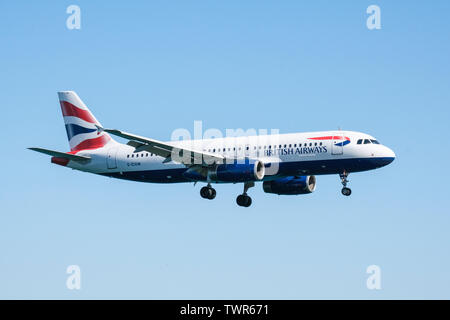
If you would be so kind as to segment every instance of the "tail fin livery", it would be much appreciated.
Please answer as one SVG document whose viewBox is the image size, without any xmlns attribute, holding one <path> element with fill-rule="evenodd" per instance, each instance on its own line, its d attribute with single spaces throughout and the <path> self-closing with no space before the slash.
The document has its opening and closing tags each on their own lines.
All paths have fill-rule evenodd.
<svg viewBox="0 0 450 320">
<path fill-rule="evenodd" d="M 94 149 L 103 147 L 112 140 L 108 133 L 97 130 L 97 126 L 100 127 L 102 126 L 74 91 L 60 91 L 58 94 L 65 125 L 71 151 L 78 151 L 86 149 Z"/>
</svg>

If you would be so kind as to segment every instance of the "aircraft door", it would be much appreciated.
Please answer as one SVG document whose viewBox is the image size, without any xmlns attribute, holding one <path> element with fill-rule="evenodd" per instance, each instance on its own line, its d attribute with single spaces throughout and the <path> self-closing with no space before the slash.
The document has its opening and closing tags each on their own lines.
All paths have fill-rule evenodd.
<svg viewBox="0 0 450 320">
<path fill-rule="evenodd" d="M 107 160 L 107 168 L 110 169 L 116 169 L 117 167 L 117 161 L 116 157 L 117 155 L 117 148 L 113 148 L 115 147 L 108 149 Z"/>
<path fill-rule="evenodd" d="M 333 135 L 331 149 L 331 154 L 334 155 L 342 155 L 343 153 L 343 136 L 339 135 Z"/>
</svg>

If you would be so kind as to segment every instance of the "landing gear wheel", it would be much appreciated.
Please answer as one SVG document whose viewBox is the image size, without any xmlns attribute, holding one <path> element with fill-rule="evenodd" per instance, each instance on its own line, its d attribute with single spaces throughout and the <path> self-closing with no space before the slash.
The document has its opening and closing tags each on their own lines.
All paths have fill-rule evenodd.
<svg viewBox="0 0 450 320">
<path fill-rule="evenodd" d="M 216 197 L 216 190 L 214 188 L 210 188 L 211 192 L 211 193 L 208 199 L 212 200 L 213 199 Z"/>
<path fill-rule="evenodd" d="M 208 187 L 202 187 L 200 190 L 200 194 L 202 198 L 206 198 L 208 197 L 208 193 L 209 193 Z"/>
<path fill-rule="evenodd" d="M 245 207 L 249 207 L 252 203 L 252 198 L 245 194 L 241 194 L 243 195 L 239 195 L 236 199 L 236 203 L 240 206 Z"/>
<path fill-rule="evenodd" d="M 351 190 L 350 188 L 344 187 L 341 191 L 344 196 L 350 196 L 352 191 Z"/>
<path fill-rule="evenodd" d="M 248 189 L 254 187 L 256 183 L 252 182 L 246 182 L 245 184 L 244 182 L 244 187 L 243 194 L 239 195 L 236 199 L 236 203 L 240 206 L 244 207 L 248 207 L 252 204 L 252 200 L 250 196 L 247 195 L 247 193 Z"/>
<path fill-rule="evenodd" d="M 245 207 L 250 207 L 252 203 L 252 200 L 250 196 L 247 196 L 245 197 L 246 199 Z"/>
<path fill-rule="evenodd" d="M 215 198 L 216 196 L 216 190 L 213 188 L 209 186 L 206 186 L 201 188 L 200 193 L 201 197 L 207 199 L 211 200 Z"/>
</svg>

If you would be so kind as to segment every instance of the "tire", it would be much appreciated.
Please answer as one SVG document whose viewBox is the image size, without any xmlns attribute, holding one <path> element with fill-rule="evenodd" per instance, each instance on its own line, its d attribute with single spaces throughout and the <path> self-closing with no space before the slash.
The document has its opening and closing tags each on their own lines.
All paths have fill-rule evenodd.
<svg viewBox="0 0 450 320">
<path fill-rule="evenodd" d="M 208 199 L 211 200 L 215 198 L 216 196 L 216 190 L 213 188 L 209 188 L 209 190 Z"/>
<path fill-rule="evenodd" d="M 252 198 L 246 195 L 239 195 L 236 199 L 236 203 L 240 206 L 245 207 L 249 207 L 252 203 Z"/>
<path fill-rule="evenodd" d="M 240 206 L 244 206 L 244 196 L 242 195 L 238 195 L 236 199 L 236 203 Z"/>
<path fill-rule="evenodd" d="M 206 199 L 207 197 L 208 199 L 209 192 L 208 187 L 203 187 L 200 189 L 200 193 L 201 197 Z"/>
<path fill-rule="evenodd" d="M 342 187 L 341 193 L 345 196 L 350 196 L 352 192 L 350 188 L 344 187 L 343 189 Z"/>
<path fill-rule="evenodd" d="M 246 207 L 250 207 L 252 203 L 252 201 L 251 197 L 247 196 L 245 198 L 246 201 L 244 206 Z"/>
</svg>

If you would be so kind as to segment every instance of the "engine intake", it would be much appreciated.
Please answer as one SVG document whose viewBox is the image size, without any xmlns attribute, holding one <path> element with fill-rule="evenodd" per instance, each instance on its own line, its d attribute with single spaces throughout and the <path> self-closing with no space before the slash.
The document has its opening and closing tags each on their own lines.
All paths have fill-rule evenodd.
<svg viewBox="0 0 450 320">
<path fill-rule="evenodd" d="M 307 194 L 311 193 L 315 190 L 316 184 L 316 180 L 315 176 L 291 176 L 277 179 L 270 181 L 265 181 L 263 184 L 263 188 L 264 192 L 276 194 L 281 195 L 292 195 Z"/>
</svg>

